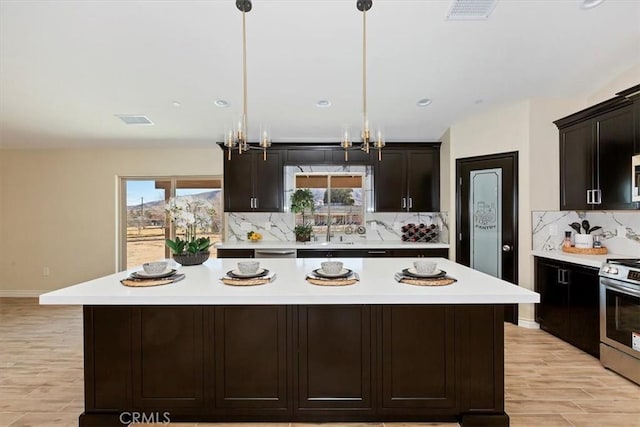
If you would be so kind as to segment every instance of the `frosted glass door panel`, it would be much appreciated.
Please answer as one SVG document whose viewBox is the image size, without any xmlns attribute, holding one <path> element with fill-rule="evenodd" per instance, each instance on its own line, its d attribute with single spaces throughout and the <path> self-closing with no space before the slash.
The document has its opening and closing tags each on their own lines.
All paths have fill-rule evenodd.
<svg viewBox="0 0 640 427">
<path fill-rule="evenodd" d="M 470 233 L 471 239 L 470 243 L 471 267 L 477 270 L 502 279 L 502 169 L 497 168 L 483 170 L 471 171 L 470 206 L 471 210 Z"/>
</svg>

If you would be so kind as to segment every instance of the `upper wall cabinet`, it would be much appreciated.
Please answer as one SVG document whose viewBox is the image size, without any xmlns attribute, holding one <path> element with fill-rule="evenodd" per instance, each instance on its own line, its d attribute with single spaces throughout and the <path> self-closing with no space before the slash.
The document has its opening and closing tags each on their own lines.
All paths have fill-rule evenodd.
<svg viewBox="0 0 640 427">
<path fill-rule="evenodd" d="M 433 144 L 407 144 L 394 146 L 390 144 L 382 150 L 382 161 L 374 161 L 374 179 L 375 211 L 380 212 L 397 212 L 402 211 L 425 212 L 436 212 L 440 210 L 440 143 Z"/>
<path fill-rule="evenodd" d="M 225 150 L 224 171 L 224 211 L 229 212 L 274 212 L 283 211 L 283 174 L 282 153 L 278 150 L 267 150 L 266 160 L 264 160 L 262 151 L 251 151 L 241 154 L 233 151 L 230 161 Z"/>
<path fill-rule="evenodd" d="M 637 208 L 632 202 L 631 158 L 634 152 L 634 143 L 637 144 L 640 130 L 634 123 L 637 119 L 637 108 L 630 99 L 620 96 L 554 122 L 560 130 L 560 210 L 586 210 L 590 209 L 607 210 Z"/>
</svg>

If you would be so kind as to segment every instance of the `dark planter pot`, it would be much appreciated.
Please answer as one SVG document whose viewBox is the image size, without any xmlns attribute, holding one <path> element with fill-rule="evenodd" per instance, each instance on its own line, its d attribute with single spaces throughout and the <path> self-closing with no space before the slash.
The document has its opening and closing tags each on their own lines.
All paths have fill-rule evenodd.
<svg viewBox="0 0 640 427">
<path fill-rule="evenodd" d="M 305 242 L 310 241 L 311 237 L 310 234 L 300 235 L 301 234 L 296 234 L 296 241 L 301 242 Z"/>
<path fill-rule="evenodd" d="M 174 254 L 173 257 L 174 260 L 183 266 L 199 265 L 203 263 L 209 258 L 210 254 L 209 250 L 205 252 L 193 253 L 178 254 Z"/>
</svg>

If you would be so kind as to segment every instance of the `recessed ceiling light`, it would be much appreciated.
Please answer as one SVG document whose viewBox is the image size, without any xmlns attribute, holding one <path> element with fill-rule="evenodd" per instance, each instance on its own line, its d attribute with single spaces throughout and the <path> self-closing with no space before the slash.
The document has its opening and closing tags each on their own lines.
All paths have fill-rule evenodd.
<svg viewBox="0 0 640 427">
<path fill-rule="evenodd" d="M 476 104 L 480 104 L 483 103 L 483 99 L 477 99 L 473 102 Z"/>
<path fill-rule="evenodd" d="M 432 102 L 432 100 L 430 99 L 424 98 L 417 101 L 416 105 L 420 107 L 424 107 L 429 106 Z"/>
<path fill-rule="evenodd" d="M 604 0 L 582 0 L 581 8 L 584 9 L 591 9 L 596 7 L 603 3 Z"/>
<path fill-rule="evenodd" d="M 180 107 L 181 105 L 182 104 L 178 101 L 173 101 L 172 104 L 172 106 L 176 107 Z"/>
<path fill-rule="evenodd" d="M 319 100 L 316 104 L 317 107 L 322 108 L 327 108 L 331 106 L 331 102 L 328 100 L 322 99 L 324 100 Z"/>
<path fill-rule="evenodd" d="M 217 99 L 219 100 L 214 101 L 214 103 L 217 107 L 221 108 L 225 108 L 229 107 L 229 105 L 228 101 L 221 99 Z"/>
</svg>

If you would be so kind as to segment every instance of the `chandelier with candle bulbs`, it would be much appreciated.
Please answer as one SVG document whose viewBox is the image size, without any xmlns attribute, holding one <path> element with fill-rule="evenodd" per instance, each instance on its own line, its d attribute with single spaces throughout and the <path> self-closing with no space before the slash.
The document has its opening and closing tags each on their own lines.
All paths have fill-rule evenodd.
<svg viewBox="0 0 640 427">
<path fill-rule="evenodd" d="M 367 110 L 367 83 L 366 76 L 367 54 L 367 38 L 366 13 L 372 6 L 373 0 L 356 0 L 356 8 L 362 12 L 363 21 L 362 66 L 362 105 L 363 111 L 362 116 L 361 145 L 357 148 L 369 154 L 371 147 L 378 150 L 378 160 L 381 160 L 381 150 L 385 145 L 385 141 L 382 129 L 378 128 L 373 135 L 370 129 Z M 354 148 L 350 136 L 348 129 L 343 129 L 340 146 L 344 149 L 345 156 L 345 160 L 348 160 L 348 151 Z"/>
<path fill-rule="evenodd" d="M 247 83 L 246 36 L 246 15 L 252 8 L 252 4 L 251 0 L 236 0 L 236 8 L 242 12 L 242 46 L 243 78 L 243 111 L 241 116 L 236 125 L 231 127 L 225 134 L 224 143 L 228 150 L 228 157 L 231 161 L 231 153 L 236 147 L 239 155 L 251 149 L 259 149 L 263 150 L 263 159 L 266 160 L 267 155 L 266 151 L 271 145 L 271 140 L 268 132 L 266 128 L 260 130 L 259 142 L 257 147 L 249 145 L 247 134 Z"/>
</svg>

